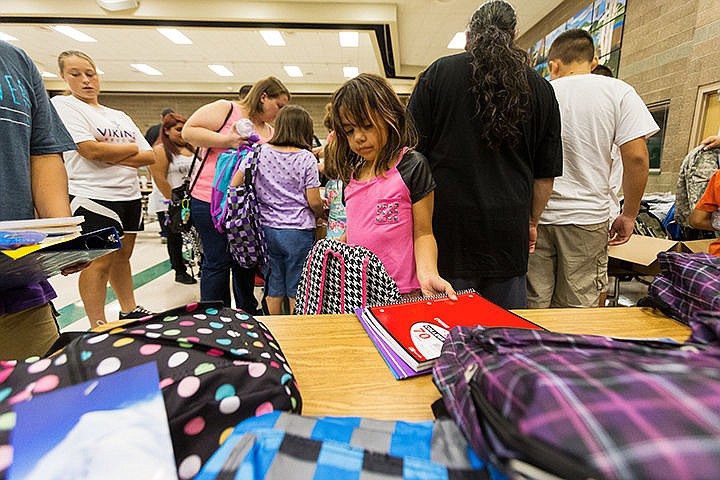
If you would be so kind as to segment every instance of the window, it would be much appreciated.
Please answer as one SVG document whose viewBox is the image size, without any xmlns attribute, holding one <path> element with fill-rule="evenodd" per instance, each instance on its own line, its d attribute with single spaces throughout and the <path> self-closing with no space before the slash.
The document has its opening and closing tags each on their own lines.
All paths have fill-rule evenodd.
<svg viewBox="0 0 720 480">
<path fill-rule="evenodd" d="M 661 160 L 666 129 L 669 106 L 669 100 L 659 103 L 649 105 L 648 108 L 655 121 L 660 128 L 659 132 L 647 139 L 647 146 L 649 154 L 649 163 L 650 171 L 659 172 L 661 167 Z"/>
<path fill-rule="evenodd" d="M 698 145 L 705 138 L 712 135 L 718 135 L 720 128 L 720 81 L 699 87 L 692 132 L 688 149 L 691 149 Z"/>
</svg>

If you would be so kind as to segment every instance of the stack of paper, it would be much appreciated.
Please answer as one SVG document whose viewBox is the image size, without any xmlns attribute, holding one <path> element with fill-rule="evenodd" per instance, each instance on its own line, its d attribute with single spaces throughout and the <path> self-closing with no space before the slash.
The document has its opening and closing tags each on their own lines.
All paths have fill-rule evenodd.
<svg viewBox="0 0 720 480">
<path fill-rule="evenodd" d="M 84 221 L 84 216 L 75 216 L 73 217 L 51 218 L 8 221 L 0 221 L 0 231 L 13 232 L 37 232 L 49 235 L 64 235 L 72 233 L 79 233 L 81 230 L 81 225 Z"/>
<path fill-rule="evenodd" d="M 0 289 L 7 289 L 23 286 L 40 281 L 60 273 L 70 267 L 88 262 L 119 249 L 122 245 L 117 230 L 113 227 L 84 234 L 76 233 L 53 237 L 48 237 L 41 243 L 22 247 L 12 250 L 0 250 Z"/>
<path fill-rule="evenodd" d="M 393 304 L 368 307 L 355 311 L 362 325 L 397 379 L 402 379 L 430 372 L 433 363 L 440 355 L 442 346 L 451 328 L 459 326 L 508 327 L 515 328 L 538 329 L 542 328 L 523 318 L 490 302 L 473 290 L 457 292 L 458 300 L 452 300 L 445 296 L 420 298 Z"/>
</svg>

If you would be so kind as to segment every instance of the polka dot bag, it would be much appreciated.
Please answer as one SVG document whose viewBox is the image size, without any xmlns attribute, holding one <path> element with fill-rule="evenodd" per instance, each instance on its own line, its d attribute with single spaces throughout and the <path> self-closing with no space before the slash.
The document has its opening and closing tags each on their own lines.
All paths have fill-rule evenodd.
<svg viewBox="0 0 720 480">
<path fill-rule="evenodd" d="M 64 348 L 46 358 L 35 357 L 22 361 L 0 361 L 0 478 L 5 478 L 12 460 L 12 450 L 9 439 L 15 420 L 13 405 L 44 393 L 149 362 L 156 362 L 168 418 L 179 479 L 193 478 L 238 423 L 245 419 L 273 411 L 301 412 L 301 398 L 292 371 L 273 336 L 263 324 L 244 312 L 222 307 L 220 303 L 208 302 L 192 304 L 138 320 L 106 332 L 82 332 Z"/>
</svg>

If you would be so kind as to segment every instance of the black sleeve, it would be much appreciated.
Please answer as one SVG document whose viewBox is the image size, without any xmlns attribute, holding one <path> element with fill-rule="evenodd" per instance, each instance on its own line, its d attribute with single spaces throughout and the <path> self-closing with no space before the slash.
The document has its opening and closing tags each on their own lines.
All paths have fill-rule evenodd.
<svg viewBox="0 0 720 480">
<path fill-rule="evenodd" d="M 410 192 L 411 200 L 413 204 L 425 197 L 437 187 L 433 177 L 429 164 L 425 156 L 414 150 L 408 150 L 399 163 L 397 168 L 404 182 L 407 186 Z"/>
<path fill-rule="evenodd" d="M 432 122 L 432 92 L 429 83 L 428 72 L 424 71 L 419 77 L 408 104 L 407 110 L 417 130 L 419 138 L 416 148 L 418 152 L 428 152 L 431 147 L 429 134 L 433 131 Z"/>
<path fill-rule="evenodd" d="M 549 178 L 562 176 L 563 164 L 561 130 L 561 121 L 558 103 L 552 85 L 546 80 L 539 76 L 535 71 L 528 77 L 535 93 L 535 127 L 538 133 L 535 147 L 534 166 L 534 178 Z"/>
</svg>

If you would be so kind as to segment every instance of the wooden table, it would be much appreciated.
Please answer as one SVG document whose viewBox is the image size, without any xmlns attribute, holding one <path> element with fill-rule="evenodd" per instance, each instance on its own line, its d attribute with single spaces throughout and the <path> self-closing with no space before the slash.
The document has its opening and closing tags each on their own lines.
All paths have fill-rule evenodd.
<svg viewBox="0 0 720 480">
<path fill-rule="evenodd" d="M 260 319 L 272 331 L 295 374 L 303 400 L 303 415 L 360 416 L 381 419 L 423 420 L 432 419 L 431 404 L 441 396 L 428 375 L 399 381 L 395 379 L 354 315 L 323 315 L 319 316 L 267 316 Z M 518 314 L 552 331 L 567 333 L 580 333 L 643 338 L 670 338 L 682 342 L 690 335 L 690 328 L 650 309 L 635 307 L 617 308 L 515 310 Z"/>
</svg>

